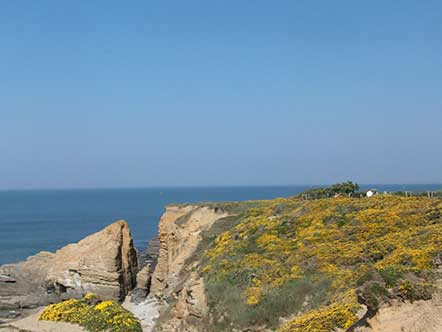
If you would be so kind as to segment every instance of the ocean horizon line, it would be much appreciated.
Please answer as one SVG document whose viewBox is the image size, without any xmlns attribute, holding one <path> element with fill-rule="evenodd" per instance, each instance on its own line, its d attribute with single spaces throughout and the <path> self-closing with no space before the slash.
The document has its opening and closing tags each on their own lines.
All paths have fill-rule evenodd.
<svg viewBox="0 0 442 332">
<path fill-rule="evenodd" d="M 160 189 L 184 189 L 225 188 L 251 188 L 298 187 L 317 187 L 328 186 L 334 183 L 322 183 L 318 184 L 254 184 L 250 185 L 246 184 L 240 184 L 224 185 L 220 184 L 208 185 L 171 185 L 139 186 L 112 186 L 88 187 L 84 186 L 74 187 L 47 187 L 11 188 L 0 188 L 0 192 L 23 191 L 89 191 L 112 190 L 140 190 L 153 189 L 151 190 Z M 442 182 L 438 183 L 425 182 L 423 183 L 357 183 L 362 188 L 381 186 L 442 186 Z"/>
</svg>

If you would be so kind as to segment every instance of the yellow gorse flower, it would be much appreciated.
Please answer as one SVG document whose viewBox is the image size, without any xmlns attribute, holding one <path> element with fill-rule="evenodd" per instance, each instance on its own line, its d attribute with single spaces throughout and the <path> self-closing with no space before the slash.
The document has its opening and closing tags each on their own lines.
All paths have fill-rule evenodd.
<svg viewBox="0 0 442 332">
<path fill-rule="evenodd" d="M 126 332 L 141 332 L 141 326 L 139 320 L 134 317 L 132 313 L 124 309 L 121 305 L 114 301 L 103 301 L 95 305 L 89 304 L 90 300 L 99 298 L 95 294 L 89 293 L 82 299 L 72 299 L 61 302 L 57 304 L 53 304 L 46 307 L 39 317 L 40 320 L 59 321 L 74 323 L 83 326 L 89 331 Z"/>
<path fill-rule="evenodd" d="M 205 262 L 200 271 L 208 281 L 229 282 L 240 291 L 245 307 L 255 308 L 265 301 L 267 294 L 291 282 L 308 278 L 311 282 L 329 281 L 326 295 L 328 306 L 309 311 L 281 328 L 280 332 L 328 332 L 338 327 L 345 328 L 355 322 L 358 305 L 355 290 L 373 271 L 386 277 L 382 287 L 396 287 L 404 294 L 413 294 L 413 287 L 426 285 L 423 279 L 420 285 L 410 283 L 396 284 L 394 270 L 405 278 L 408 273 L 416 273 L 421 276 L 433 268 L 435 256 L 442 255 L 442 200 L 423 197 L 406 197 L 379 195 L 369 199 L 344 197 L 305 201 L 297 197 L 258 202 L 246 212 L 236 224 L 218 235 L 205 252 Z"/>
</svg>

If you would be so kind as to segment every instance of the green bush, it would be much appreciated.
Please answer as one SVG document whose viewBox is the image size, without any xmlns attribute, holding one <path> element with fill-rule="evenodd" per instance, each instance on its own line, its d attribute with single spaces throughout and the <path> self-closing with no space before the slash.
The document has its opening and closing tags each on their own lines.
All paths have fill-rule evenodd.
<svg viewBox="0 0 442 332">
<path fill-rule="evenodd" d="M 381 276 L 385 282 L 386 286 L 389 288 L 396 286 L 397 286 L 403 274 L 403 272 L 400 268 L 393 266 L 391 267 L 387 267 L 383 268 L 378 271 Z"/>
<path fill-rule="evenodd" d="M 270 328 L 276 328 L 279 324 L 279 318 L 290 315 L 294 312 L 316 307 L 323 303 L 330 285 L 328 281 L 312 281 L 307 278 L 296 280 L 292 280 L 286 283 L 279 288 L 269 289 L 264 299 L 255 306 L 244 306 L 244 300 L 238 290 L 245 282 L 245 277 L 240 277 L 234 280 L 226 280 L 220 281 L 208 280 L 206 285 L 207 287 L 208 303 L 218 322 L 216 329 L 222 331 L 233 322 L 236 325 L 241 326 L 264 325 Z"/>
</svg>

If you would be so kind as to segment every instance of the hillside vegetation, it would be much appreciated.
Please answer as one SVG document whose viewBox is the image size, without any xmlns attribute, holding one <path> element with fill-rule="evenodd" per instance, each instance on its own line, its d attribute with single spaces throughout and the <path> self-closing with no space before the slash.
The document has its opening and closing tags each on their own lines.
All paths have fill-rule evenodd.
<svg viewBox="0 0 442 332">
<path fill-rule="evenodd" d="M 291 198 L 255 202 L 218 204 L 219 208 L 230 210 L 234 215 L 217 222 L 209 231 L 205 232 L 196 259 L 200 261 L 200 273 L 205 279 L 212 320 L 211 329 L 220 331 L 253 326 L 265 326 L 276 329 L 280 332 L 329 332 L 339 328 L 347 331 L 362 318 L 357 315 L 362 303 L 367 306 L 370 313 L 375 313 L 381 303 L 394 299 L 406 300 L 429 299 L 435 290 L 434 281 L 438 277 L 437 269 L 442 262 L 442 200 L 422 197 L 406 197 L 379 195 L 371 198 L 352 198 L 347 196 L 312 200 L 306 200 L 299 196 Z"/>
</svg>

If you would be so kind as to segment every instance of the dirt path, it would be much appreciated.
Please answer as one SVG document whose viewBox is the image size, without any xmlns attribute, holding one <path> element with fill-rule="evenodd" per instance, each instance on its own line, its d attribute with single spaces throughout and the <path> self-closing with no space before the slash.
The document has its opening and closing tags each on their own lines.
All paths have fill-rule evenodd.
<svg viewBox="0 0 442 332">
<path fill-rule="evenodd" d="M 81 327 L 77 325 L 61 322 L 40 321 L 38 318 L 40 316 L 41 310 L 40 311 L 29 316 L 25 318 L 14 321 L 9 323 L 8 326 L 0 326 L 0 332 L 17 332 L 23 330 L 29 332 L 85 332 L 86 330 Z"/>
</svg>

